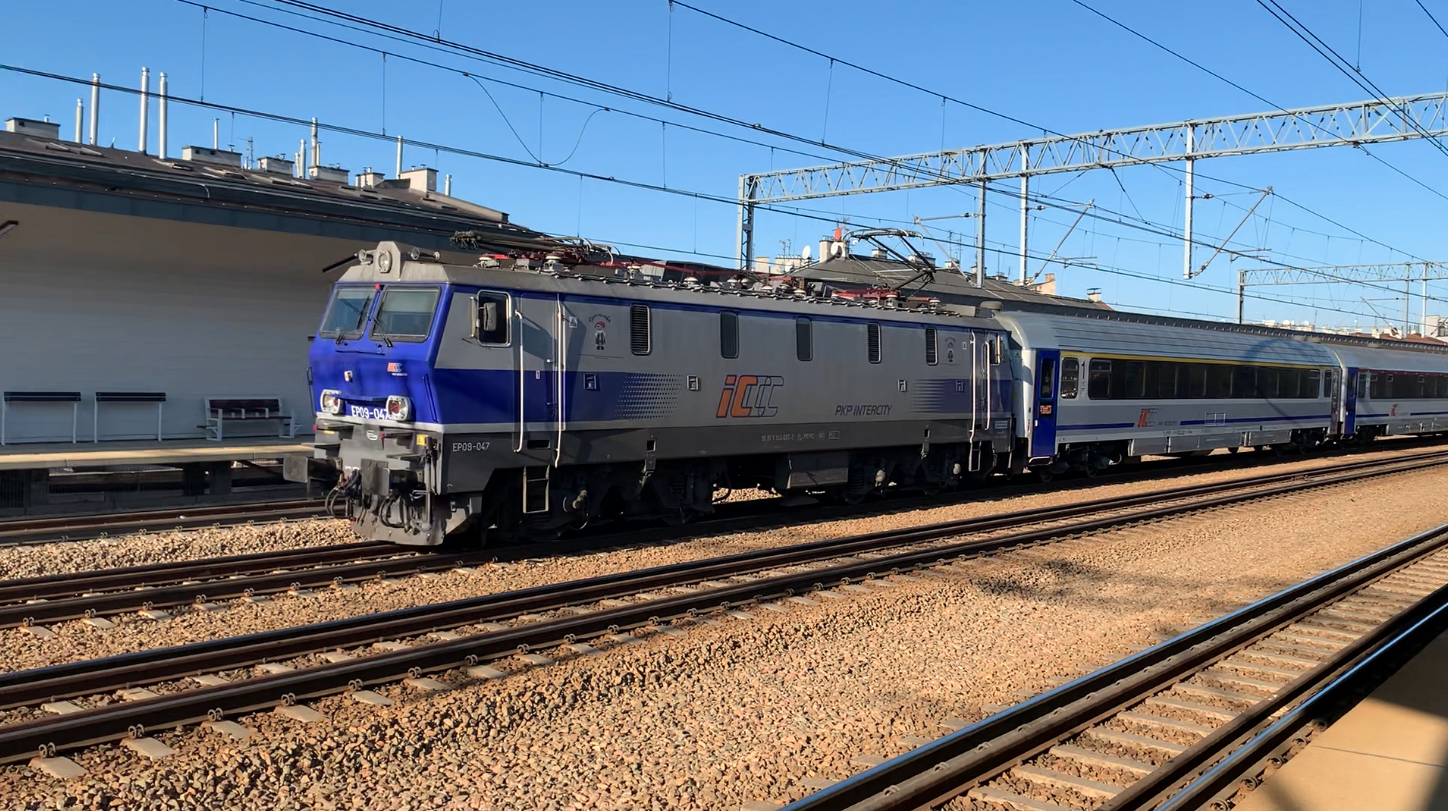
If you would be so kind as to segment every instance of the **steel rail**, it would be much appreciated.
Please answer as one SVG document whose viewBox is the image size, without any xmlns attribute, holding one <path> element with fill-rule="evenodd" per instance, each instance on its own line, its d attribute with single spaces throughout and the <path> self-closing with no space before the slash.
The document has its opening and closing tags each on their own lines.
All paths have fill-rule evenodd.
<svg viewBox="0 0 1448 811">
<path fill-rule="evenodd" d="M 1170 760 L 1102 806 L 1097 811 L 1182 811 L 1204 807 L 1215 799 L 1235 792 L 1254 767 L 1289 748 L 1303 728 L 1335 715 L 1334 711 L 1386 680 L 1399 666 L 1448 629 L 1448 587 L 1443 585 L 1263 701 L 1258 703 L 1188 750 Z"/>
<path fill-rule="evenodd" d="M 244 521 L 273 520 L 326 516 L 321 500 L 313 499 L 290 500 L 210 506 L 191 506 L 162 510 L 136 511 L 87 516 L 65 516 L 0 520 L 0 546 L 84 540 L 153 529 L 158 530 L 205 528 L 217 523 L 230 524 Z"/>
<path fill-rule="evenodd" d="M 374 556 L 368 561 L 197 583 L 179 582 L 194 577 L 172 578 L 172 585 L 160 585 L 136 591 L 117 591 L 53 600 L 60 588 L 43 601 L 0 605 L 0 629 L 123 613 L 141 607 L 156 609 L 331 585 L 427 571 L 435 572 L 491 560 L 493 552 L 479 551 L 408 556 L 404 550 L 397 559 Z M 801 550 L 816 550 L 857 540 L 888 540 L 887 546 L 937 539 L 952 534 L 991 530 L 1055 520 L 1070 519 L 1095 512 L 1206 494 L 1240 491 L 1244 488 L 1356 473 L 1360 475 L 1380 475 L 1448 462 L 1448 453 L 1436 451 L 1403 458 L 1354 462 L 1316 470 L 1288 472 L 1229 482 L 1182 487 L 1121 498 L 1096 499 L 1060 507 L 1018 511 L 988 517 L 941 523 L 904 531 L 893 530 L 789 548 Z M 743 555 L 754 556 L 778 550 L 761 550 Z M 83 582 L 81 590 L 88 591 L 98 588 Z M 143 581 L 122 582 L 126 586 L 141 585 Z"/>
<path fill-rule="evenodd" d="M 0 728 L 0 763 L 38 752 L 67 749 L 120 738 L 146 726 L 164 728 L 392 680 L 403 674 L 431 672 L 659 623 L 665 618 L 690 617 L 735 606 L 808 592 L 886 574 L 927 568 L 962 557 L 1304 489 L 1354 479 L 1350 474 L 1212 498 L 1069 525 L 837 564 L 826 569 L 787 573 L 755 581 L 416 647 L 407 650 L 70 714 Z M 175 656 L 200 645 L 172 649 L 170 659 L 132 660 L 124 669 L 95 669 L 99 661 L 0 675 L 0 706 L 14 706 L 53 696 L 76 695 L 126 678 L 151 682 L 304 652 L 485 621 L 693 582 L 819 559 L 822 551 L 834 556 L 960 534 L 958 525 L 945 530 L 940 525 L 903 532 L 883 533 L 625 573 L 445 604 L 329 623 L 327 629 L 290 629 L 291 639 L 275 632 L 230 641 L 251 643 L 242 657 L 213 641 L 197 654 Z"/>
<path fill-rule="evenodd" d="M 933 807 L 963 793 L 1077 733 L 1129 707 L 1283 627 L 1308 616 L 1347 595 L 1448 546 L 1448 529 L 1445 525 L 1360 558 L 1041 695 L 787 806 L 785 811 L 895 811 Z M 1224 738 L 1281 708 L 1266 709 L 1261 702 L 1202 741 Z M 1446 586 L 1390 621 L 1395 628 L 1435 610 L 1448 595 Z M 1277 692 L 1291 700 L 1307 689 L 1306 676 Z M 1345 666 L 1341 653 L 1311 672 L 1335 672 Z M 1361 652 L 1375 643 L 1364 641 L 1344 650 Z M 1138 786 L 1140 782 L 1115 797 L 1122 802 Z M 1146 805 L 1121 805 L 1121 809 L 1150 807 Z"/>
<path fill-rule="evenodd" d="M 380 542 L 356 542 L 345 544 L 280 550 L 187 561 L 167 562 L 120 568 L 51 575 L 0 581 L 0 604 L 82 594 L 86 592 L 176 583 L 199 578 L 229 577 L 233 575 L 263 572 L 282 567 L 310 566 L 355 560 L 359 558 L 414 555 L 422 550 Z"/>
</svg>

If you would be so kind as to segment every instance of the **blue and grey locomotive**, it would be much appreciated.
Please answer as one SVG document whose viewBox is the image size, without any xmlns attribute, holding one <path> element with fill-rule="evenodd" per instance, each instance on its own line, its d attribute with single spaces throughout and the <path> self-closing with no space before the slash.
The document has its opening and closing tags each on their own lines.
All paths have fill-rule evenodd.
<svg viewBox="0 0 1448 811">
<path fill-rule="evenodd" d="M 611 267 L 489 258 L 473 266 L 449 265 L 392 242 L 364 252 L 337 283 L 309 357 L 316 408 L 315 454 L 341 476 L 334 498 L 344 500 L 362 537 L 431 546 L 450 536 L 547 534 L 602 518 L 644 516 L 679 522 L 710 511 L 720 490 L 753 487 L 853 500 L 888 487 L 945 488 L 971 476 L 987 477 L 1013 450 L 1012 383 L 1003 325 L 987 315 L 923 304 L 916 310 L 840 297 L 821 297 L 784 287 L 645 282 Z"/>
</svg>

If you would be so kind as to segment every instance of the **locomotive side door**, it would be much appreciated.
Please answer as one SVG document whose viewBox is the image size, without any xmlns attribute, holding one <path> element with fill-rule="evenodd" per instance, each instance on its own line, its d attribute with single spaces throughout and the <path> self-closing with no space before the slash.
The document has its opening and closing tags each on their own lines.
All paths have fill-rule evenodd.
<svg viewBox="0 0 1448 811">
<path fill-rule="evenodd" d="M 561 350 L 564 314 L 561 296 L 515 298 L 516 367 L 518 375 L 517 432 L 513 451 L 521 455 L 524 514 L 548 511 L 549 472 L 557 460 L 557 445 L 561 441 L 562 419 L 560 378 L 562 373 Z"/>
<path fill-rule="evenodd" d="M 1036 350 L 1036 355 L 1031 442 L 1030 457 L 1035 458 L 1053 457 L 1056 453 L 1056 413 L 1060 350 Z"/>
</svg>

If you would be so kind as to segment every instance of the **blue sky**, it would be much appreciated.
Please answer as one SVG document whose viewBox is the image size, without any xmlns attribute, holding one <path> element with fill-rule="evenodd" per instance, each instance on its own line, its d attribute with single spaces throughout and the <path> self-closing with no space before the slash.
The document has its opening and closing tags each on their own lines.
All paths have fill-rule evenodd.
<svg viewBox="0 0 1448 811">
<path fill-rule="evenodd" d="M 741 173 L 828 163 L 847 156 L 582 87 L 289 14 L 273 0 L 207 0 L 210 11 L 176 0 L 78 1 L 57 21 L 55 5 L 11 0 L 3 64 L 136 86 L 141 65 L 168 74 L 172 94 L 532 162 L 732 199 Z M 322 0 L 328 6 L 506 56 L 861 152 L 892 155 L 1037 137 L 1041 132 L 887 82 L 658 1 L 605 3 L 540 0 L 529 4 Z M 1060 133 L 1265 111 L 1261 102 L 1131 37 L 1068 0 L 956 3 L 777 2 L 697 0 L 696 5 L 818 50 Z M 1354 149 L 1334 148 L 1199 162 L 1197 186 L 1196 231 L 1203 241 L 1227 236 L 1258 196 L 1231 183 L 1276 190 L 1241 227 L 1235 246 L 1267 248 L 1276 261 L 1300 265 L 1448 259 L 1442 227 L 1448 201 Z M 405 161 L 452 174 L 455 195 L 509 212 L 516 222 L 542 230 L 614 242 L 638 252 L 724 262 L 734 254 L 736 210 L 713 200 L 667 194 L 479 158 L 412 148 Z M 1369 97 L 1251 0 L 1199 5 L 1083 0 L 1285 108 L 1359 100 Z M 1079 296 L 1096 286 L 1118 306 L 1224 317 L 1233 314 L 1235 270 L 1250 263 L 1220 255 L 1198 280 L 1181 284 L 1181 240 L 1088 218 L 1066 238 L 1059 254 L 1132 274 L 1053 265 L 1063 293 Z M 1389 95 L 1448 91 L 1448 41 L 1414 0 L 1278 0 Z M 1146 166 L 1039 178 L 1031 190 L 1148 220 L 1152 230 L 1178 231 L 1182 214 L 1181 172 Z M 1402 298 L 1392 291 L 1361 287 L 1275 287 L 1256 292 L 1295 303 L 1248 299 L 1247 316 L 1350 326 L 1402 318 Z M 974 211 L 973 190 L 946 189 L 817 200 L 802 205 L 859 226 Z M 69 137 L 75 100 L 89 91 L 63 82 L 0 71 L 0 116 L 52 117 Z M 224 114 L 220 142 L 257 155 L 293 153 L 305 127 Z M 993 197 L 987 237 L 990 270 L 1015 275 L 1019 222 L 1011 182 Z M 1370 151 L 1435 190 L 1448 193 L 1448 155 L 1421 141 L 1375 146 Z M 323 163 L 392 172 L 396 148 L 380 139 L 323 132 Z M 766 211 L 756 233 L 760 253 L 796 252 L 833 228 L 831 223 Z M 136 97 L 112 92 L 102 99 L 101 143 L 136 147 Z M 172 105 L 170 147 L 210 143 L 213 112 Z M 1075 214 L 1048 209 L 1032 215 L 1031 252 L 1044 257 L 1062 239 Z M 228 16 L 226 11 L 275 21 L 368 47 L 350 47 Z M 941 220 L 934 229 L 973 241 L 972 220 Z M 1434 283 L 1428 311 L 1448 314 L 1448 283 Z M 460 74 L 408 61 L 421 58 L 480 76 L 494 99 Z M 1448 24 L 1448 1 L 1423 0 L 1439 21 Z M 687 125 L 760 142 L 756 145 L 689 131 Z M 570 96 L 588 104 L 539 97 L 537 90 Z M 670 125 L 626 116 L 621 110 L 667 120 Z M 1365 241 L 1324 217 L 1372 238 Z"/>
</svg>

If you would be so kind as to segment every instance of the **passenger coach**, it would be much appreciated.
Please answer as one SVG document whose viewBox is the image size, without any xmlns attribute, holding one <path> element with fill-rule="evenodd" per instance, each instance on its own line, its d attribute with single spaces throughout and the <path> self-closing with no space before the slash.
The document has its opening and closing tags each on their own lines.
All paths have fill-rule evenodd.
<svg viewBox="0 0 1448 811">
<path fill-rule="evenodd" d="M 1049 475 L 1075 469 L 1092 472 L 1131 457 L 1160 454 L 1183 454 L 1253 446 L 1314 447 L 1333 435 L 1342 418 L 1337 394 L 1340 371 L 1337 355 L 1321 343 L 1236 330 L 1186 327 L 1126 319 L 1004 312 L 999 319 L 1010 328 L 1019 348 L 1013 361 L 1020 389 L 1016 417 L 1026 449 L 1027 464 Z"/>
</svg>

